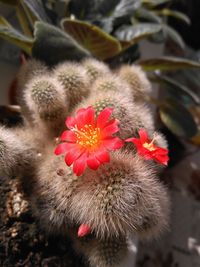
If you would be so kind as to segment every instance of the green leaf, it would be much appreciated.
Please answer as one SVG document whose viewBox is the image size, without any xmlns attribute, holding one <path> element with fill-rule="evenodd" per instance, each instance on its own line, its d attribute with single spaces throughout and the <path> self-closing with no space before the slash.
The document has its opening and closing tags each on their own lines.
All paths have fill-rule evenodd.
<svg viewBox="0 0 200 267">
<path fill-rule="evenodd" d="M 177 136 L 190 138 L 196 134 L 197 132 L 197 127 L 192 115 L 191 114 L 184 106 L 174 100 L 170 99 L 169 99 L 164 102 L 164 103 L 160 105 L 159 110 L 160 117 L 162 121 L 169 130 Z"/>
<path fill-rule="evenodd" d="M 172 10 L 166 8 L 162 9 L 158 11 L 155 12 L 159 15 L 168 16 L 174 17 L 185 22 L 186 24 L 190 25 L 191 23 L 190 18 L 186 15 L 183 13 L 178 11 Z"/>
<path fill-rule="evenodd" d="M 141 6 L 141 0 L 121 0 L 118 5 L 117 5 L 113 11 L 111 16 L 115 18 L 117 18 L 129 15 L 133 15 L 136 10 Z M 107 0 L 106 0 L 107 2 L 109 1 Z"/>
<path fill-rule="evenodd" d="M 30 29 L 30 25 L 25 11 L 23 7 L 23 2 L 21 1 L 19 1 L 19 5 L 17 6 L 16 7 L 16 14 L 21 27 L 25 35 L 30 36 L 28 37 L 32 37 L 32 33 Z"/>
<path fill-rule="evenodd" d="M 19 1 L 20 0 L 0 0 L 1 3 L 2 1 L 2 3 L 14 6 L 17 6 Z"/>
<path fill-rule="evenodd" d="M 164 16 L 168 16 L 173 17 L 180 20 L 184 21 L 186 24 L 190 25 L 191 23 L 190 18 L 186 15 L 183 13 L 179 11 L 168 9 L 169 8 L 166 8 L 156 11 L 156 14 Z"/>
<path fill-rule="evenodd" d="M 142 39 L 146 38 L 160 31 L 161 30 L 161 26 L 157 24 L 153 23 L 138 23 L 138 24 L 131 26 L 123 26 L 118 29 L 115 33 L 115 34 L 119 40 L 124 41 L 128 41 L 132 44 L 136 43 L 137 42 Z"/>
<path fill-rule="evenodd" d="M 4 26 L 11 27 L 11 26 L 7 20 L 2 16 L 0 16 L 0 25 Z"/>
<path fill-rule="evenodd" d="M 185 45 L 185 44 L 180 34 L 175 30 L 171 27 L 165 24 L 162 24 L 162 27 L 164 32 L 169 38 L 183 49 L 184 49 Z"/>
<path fill-rule="evenodd" d="M 33 0 L 23 0 L 25 6 L 26 6 L 28 13 L 29 11 L 29 17 L 30 15 L 33 20 L 34 18 L 34 22 L 37 20 L 41 20 L 43 21 L 50 22 L 50 21 L 47 15 L 41 2 L 42 1 L 37 0 L 31 1 Z"/>
<path fill-rule="evenodd" d="M 158 57 L 160 58 L 155 58 L 143 60 L 141 60 L 137 63 L 146 71 L 152 71 L 156 70 L 167 71 L 174 71 L 182 69 L 195 68 L 200 68 L 200 63 L 198 63 L 198 62 L 186 59 L 177 57 Z"/>
<path fill-rule="evenodd" d="M 177 101 L 181 101 L 184 104 L 196 105 L 200 105 L 200 96 L 194 92 L 184 85 L 171 78 L 168 77 L 168 76 L 161 74 L 155 74 L 155 76 L 151 77 L 150 78 L 151 81 L 164 85 L 164 88 L 166 88 L 172 97 L 176 99 Z M 161 88 L 163 89 L 163 85 Z"/>
<path fill-rule="evenodd" d="M 16 45 L 25 51 L 26 53 L 31 54 L 32 44 L 33 46 L 33 41 L 32 39 L 25 36 L 18 31 L 13 28 L 12 27 L 12 26 L 7 23 L 7 25 L 5 25 L 6 22 L 4 20 L 4 25 L 1 23 L 0 25 L 0 37 L 7 41 Z M 3 21 L 2 17 L 1 16 L 1 21 L 2 23 Z"/>
<path fill-rule="evenodd" d="M 152 7 L 155 7 L 163 4 L 167 4 L 165 3 L 172 1 L 170 0 L 142 0 L 142 4 Z"/>
<path fill-rule="evenodd" d="M 53 65 L 66 60 L 80 60 L 85 57 L 90 56 L 89 52 L 78 44 L 72 37 L 62 31 L 58 28 L 47 23 L 39 21 L 35 23 L 35 28 L 34 32 L 35 40 L 33 46 L 32 52 L 32 56 L 45 62 L 49 65 Z"/>
<path fill-rule="evenodd" d="M 145 8 L 139 8 L 135 13 L 135 17 L 139 19 L 139 20 L 151 22 L 156 23 L 162 23 L 162 19 L 157 15 L 156 16 L 155 12 L 148 10 Z"/>
<path fill-rule="evenodd" d="M 118 54 L 121 50 L 121 46 L 118 40 L 113 37 L 100 29 L 100 28 L 91 24 L 77 20 L 64 19 L 61 24 L 63 29 L 79 43 L 79 45 L 83 46 L 83 47 L 91 52 L 91 54 L 98 58 L 98 59 L 103 60 L 110 58 Z"/>
</svg>

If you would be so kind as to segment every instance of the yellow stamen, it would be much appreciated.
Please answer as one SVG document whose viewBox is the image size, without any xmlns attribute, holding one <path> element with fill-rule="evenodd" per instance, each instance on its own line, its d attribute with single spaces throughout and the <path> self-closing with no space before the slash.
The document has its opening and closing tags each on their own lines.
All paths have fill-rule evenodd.
<svg viewBox="0 0 200 267">
<path fill-rule="evenodd" d="M 82 128 L 80 130 L 76 127 L 78 126 L 76 124 L 75 127 L 71 130 L 75 132 L 77 139 L 77 143 L 85 148 L 90 149 L 95 147 L 99 144 L 100 140 L 100 128 L 95 128 L 91 125 L 86 125 Z"/>
<path fill-rule="evenodd" d="M 156 137 L 154 134 L 152 141 L 149 143 L 145 142 L 143 145 L 143 147 L 149 150 L 150 151 L 154 151 L 156 148 L 153 143 L 154 143 L 154 142 L 156 138 Z"/>
</svg>

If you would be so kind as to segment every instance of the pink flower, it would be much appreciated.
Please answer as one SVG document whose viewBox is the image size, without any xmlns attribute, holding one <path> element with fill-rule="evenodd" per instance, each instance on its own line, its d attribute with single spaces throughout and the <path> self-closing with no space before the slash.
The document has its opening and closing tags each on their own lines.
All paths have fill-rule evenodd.
<svg viewBox="0 0 200 267">
<path fill-rule="evenodd" d="M 73 170 L 76 175 L 79 176 L 84 172 L 87 166 L 92 169 L 95 170 L 102 164 L 110 161 L 109 151 L 119 149 L 123 146 L 123 141 L 117 137 L 112 135 L 119 131 L 118 125 L 118 121 L 115 119 L 109 120 L 109 118 L 113 112 L 113 108 L 106 108 L 95 118 L 95 111 L 93 107 L 89 107 L 87 108 L 83 108 L 78 110 L 75 117 L 69 116 L 66 121 L 66 125 L 69 130 L 64 131 L 61 136 L 61 140 L 65 142 L 60 144 L 56 148 L 54 154 L 59 155 L 65 152 L 65 161 L 68 166 L 71 166 L 73 163 Z"/>
<path fill-rule="evenodd" d="M 148 160 L 153 159 L 161 164 L 166 165 L 167 165 L 169 159 L 168 154 L 168 150 L 164 148 L 157 147 L 154 143 L 154 138 L 153 140 L 149 140 L 147 133 L 144 129 L 140 129 L 139 132 L 139 138 L 130 138 L 125 141 L 129 142 L 133 142 L 135 145 L 138 151 L 138 153 L 146 159 Z"/>
<path fill-rule="evenodd" d="M 78 230 L 78 237 L 83 237 L 91 233 L 91 228 L 86 224 L 81 224 Z"/>
</svg>

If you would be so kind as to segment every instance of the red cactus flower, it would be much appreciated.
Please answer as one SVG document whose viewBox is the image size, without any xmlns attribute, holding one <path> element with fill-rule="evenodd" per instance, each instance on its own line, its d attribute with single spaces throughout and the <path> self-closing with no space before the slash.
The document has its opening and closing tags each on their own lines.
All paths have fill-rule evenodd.
<svg viewBox="0 0 200 267">
<path fill-rule="evenodd" d="M 78 229 L 78 237 L 83 237 L 91 233 L 91 228 L 86 224 L 81 224 Z"/>
<path fill-rule="evenodd" d="M 95 116 L 95 111 L 93 107 L 89 107 L 87 108 L 83 108 L 78 110 L 75 117 L 69 116 L 66 121 L 66 126 L 70 129 L 63 132 L 61 136 L 61 140 L 65 142 L 58 145 L 55 150 L 54 154 L 59 155 L 65 152 L 65 161 L 68 166 L 73 165 L 73 170 L 76 175 L 79 176 L 83 173 L 87 166 L 92 169 L 95 170 L 102 164 L 110 161 L 108 150 L 115 150 L 121 148 L 123 145 L 123 141 L 117 137 L 112 135 L 119 131 L 118 125 L 118 121 L 115 119 L 109 120 L 109 118 L 113 112 L 113 108 L 106 108 L 99 114 L 97 118 Z"/>
<path fill-rule="evenodd" d="M 148 136 L 147 132 L 143 129 L 140 129 L 138 133 L 139 133 L 139 138 L 130 138 L 125 141 L 129 142 L 133 142 L 135 145 L 138 151 L 138 153 L 146 159 L 148 160 L 153 159 L 161 164 L 166 165 L 167 165 L 169 159 L 168 154 L 168 150 L 164 148 L 158 147 L 154 144 L 154 139 L 152 140 L 149 139 Z"/>
</svg>

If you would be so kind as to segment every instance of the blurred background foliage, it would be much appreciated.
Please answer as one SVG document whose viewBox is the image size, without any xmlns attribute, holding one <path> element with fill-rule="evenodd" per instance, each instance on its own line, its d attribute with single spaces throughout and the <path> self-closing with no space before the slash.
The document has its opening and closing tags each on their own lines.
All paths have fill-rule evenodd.
<svg viewBox="0 0 200 267">
<path fill-rule="evenodd" d="M 27 58 L 32 57 L 43 61 L 50 67 L 65 60 L 72 60 L 79 61 L 86 57 L 94 57 L 107 63 L 113 68 L 117 68 L 122 63 L 135 63 L 142 67 L 152 82 L 160 84 L 161 92 L 157 98 L 146 96 L 146 100 L 156 105 L 158 112 L 161 128 L 172 137 L 173 142 L 172 146 L 179 146 L 183 140 L 200 146 L 200 69 L 199 58 L 188 59 L 185 49 L 185 41 L 191 40 L 189 36 L 192 25 L 191 20 L 191 11 L 188 6 L 188 1 L 180 0 L 59 0 L 0 0 L 2 4 L 10 5 L 14 10 L 20 26 L 19 30 L 2 16 L 0 16 L 0 37 L 18 46 Z M 177 58 L 172 53 L 166 56 L 148 59 L 140 59 L 140 41 L 146 39 L 150 42 L 162 44 L 166 47 L 173 44 Z"/>
</svg>

